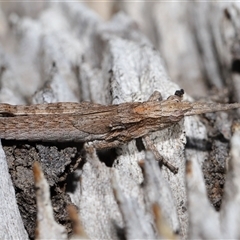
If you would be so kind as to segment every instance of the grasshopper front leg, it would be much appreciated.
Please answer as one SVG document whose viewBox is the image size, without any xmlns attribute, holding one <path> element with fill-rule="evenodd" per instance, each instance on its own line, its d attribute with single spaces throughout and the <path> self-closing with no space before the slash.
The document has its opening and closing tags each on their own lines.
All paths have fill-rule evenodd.
<svg viewBox="0 0 240 240">
<path fill-rule="evenodd" d="M 147 149 L 152 151 L 157 161 L 159 161 L 159 163 L 164 165 L 165 166 L 172 172 L 175 174 L 179 173 L 178 172 L 178 168 L 174 166 L 164 159 L 164 158 L 159 152 L 153 142 L 150 138 L 149 136 L 144 136 L 143 139 L 146 150 Z"/>
</svg>

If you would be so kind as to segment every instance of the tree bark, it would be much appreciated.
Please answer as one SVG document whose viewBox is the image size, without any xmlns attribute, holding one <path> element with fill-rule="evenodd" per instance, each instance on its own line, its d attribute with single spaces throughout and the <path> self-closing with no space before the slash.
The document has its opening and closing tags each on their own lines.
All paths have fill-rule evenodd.
<svg viewBox="0 0 240 240">
<path fill-rule="evenodd" d="M 66 239 L 82 238 L 99 239 L 136 239 L 178 238 L 182 239 L 239 238 L 239 197 L 240 191 L 237 183 L 239 174 L 238 160 L 239 138 L 239 127 L 237 123 L 233 124 L 234 138 L 230 130 L 233 120 L 238 115 L 231 113 L 207 114 L 203 117 L 188 117 L 171 127 L 154 133 L 150 136 L 162 156 L 173 165 L 179 168 L 178 174 L 174 175 L 164 166 L 160 168 L 151 152 L 146 151 L 134 140 L 112 151 L 98 152 L 89 145 L 83 155 L 83 144 L 71 143 L 53 143 L 10 141 L 3 140 L 0 155 L 0 194 L 2 201 L 0 208 L 0 239 L 42 239 L 48 237 Z M 30 4 L 31 13 L 23 2 L 17 10 L 10 4 L 2 4 L 0 10 L 0 101 L 15 104 L 24 104 L 74 101 L 72 102 L 90 101 L 103 104 L 116 104 L 124 102 L 146 101 L 155 90 L 160 91 L 164 99 L 183 87 L 186 91 L 184 99 L 192 101 L 191 95 L 225 102 L 229 99 L 239 100 L 238 81 L 240 71 L 238 66 L 239 30 L 239 5 L 214 3 L 151 3 L 147 2 L 135 3 L 117 2 L 109 5 L 108 14 L 112 12 L 112 19 L 105 21 L 85 5 L 77 2 L 73 3 L 63 1 L 59 3 Z M 214 96 L 207 96 L 210 90 L 215 91 Z M 66 208 L 74 204 L 76 208 Z M 226 178 L 226 186 L 223 190 Z"/>
</svg>

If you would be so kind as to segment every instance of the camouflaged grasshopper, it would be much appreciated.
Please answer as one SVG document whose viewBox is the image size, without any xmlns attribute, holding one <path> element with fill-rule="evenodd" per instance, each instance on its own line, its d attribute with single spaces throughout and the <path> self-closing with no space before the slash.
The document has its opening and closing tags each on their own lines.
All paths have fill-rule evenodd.
<svg viewBox="0 0 240 240">
<path fill-rule="evenodd" d="M 224 104 L 196 102 L 182 101 L 184 91 L 181 89 L 176 92 L 165 100 L 162 100 L 161 95 L 158 91 L 154 92 L 147 102 L 128 102 L 110 106 L 85 102 L 80 103 L 64 102 L 32 105 L 28 106 L 18 105 L 0 104 L 0 139 L 28 140 L 33 141 L 68 141 L 91 142 L 96 149 L 103 149 L 116 147 L 138 138 L 142 138 L 146 148 L 152 150 L 156 158 L 169 168 L 172 172 L 177 173 L 178 169 L 163 159 L 149 138 L 149 133 L 167 128 L 180 121 L 183 117 L 211 112 L 222 111 L 236 108 L 240 108 L 240 103 Z"/>
</svg>

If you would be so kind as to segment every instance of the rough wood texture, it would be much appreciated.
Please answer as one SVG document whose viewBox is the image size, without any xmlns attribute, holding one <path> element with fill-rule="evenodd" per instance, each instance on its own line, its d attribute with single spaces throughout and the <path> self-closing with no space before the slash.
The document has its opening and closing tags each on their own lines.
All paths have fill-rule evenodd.
<svg viewBox="0 0 240 240">
<path fill-rule="evenodd" d="M 164 167 L 159 168 L 152 154 L 144 151 L 140 140 L 133 141 L 111 152 L 95 152 L 91 145 L 86 145 L 86 153 L 82 154 L 82 145 L 51 143 L 3 141 L 9 169 L 15 189 L 15 194 L 9 192 L 9 184 L 1 184 L 0 194 L 10 198 L 0 206 L 0 218 L 7 221 L 0 224 L 4 239 L 28 238 L 20 217 L 11 218 L 11 214 L 17 217 L 16 199 L 29 238 L 34 239 L 36 214 L 46 213 L 42 219 L 44 224 L 38 224 L 38 237 L 55 235 L 59 237 L 64 228 L 57 229 L 55 221 L 64 226 L 69 238 L 112 239 L 131 239 L 176 238 L 185 239 L 204 238 L 239 238 L 239 189 L 237 184 L 239 173 L 238 159 L 239 147 L 238 125 L 236 124 L 232 141 L 230 128 L 234 113 L 207 114 L 203 117 L 188 117 L 170 128 L 155 133 L 150 136 L 162 156 L 172 164 L 179 168 L 178 174 L 174 175 Z M 112 5 L 112 19 L 106 22 L 82 3 L 64 1 L 60 3 L 30 4 L 31 14 L 23 2 L 16 11 L 15 6 L 5 3 L 0 6 L 0 78 L 1 82 L 0 101 L 12 104 L 48 103 L 70 101 L 74 102 L 87 101 L 108 105 L 136 101 L 146 101 L 154 90 L 161 91 L 164 100 L 178 89 L 185 88 L 187 93 L 184 99 L 192 100 L 188 94 L 207 96 L 206 89 L 213 85 L 219 89 L 212 98 L 227 103 L 229 95 L 239 101 L 238 80 L 239 71 L 238 40 L 239 4 L 213 2 L 177 4 L 151 3 L 147 2 L 135 3 L 118 2 Z M 35 159 L 39 161 L 50 187 L 52 207 L 48 198 L 48 187 L 39 171 L 44 187 L 37 190 L 37 209 L 35 203 L 33 183 L 32 163 Z M 3 155 L 0 172 L 4 182 L 9 178 L 5 157 Z M 80 220 L 76 219 L 76 212 L 70 210 L 67 218 L 67 206 L 74 203 L 77 207 Z M 221 204 L 225 177 L 226 181 L 225 196 Z M 227 154 L 229 149 L 229 140 L 231 140 L 231 157 Z M 47 202 L 47 208 L 43 204 L 43 196 Z M 73 222 L 73 228 L 70 227 L 69 217 Z M 208 193 L 205 187 L 204 176 L 208 187 Z M 5 211 L 13 206 L 14 211 Z M 171 82 L 167 70 L 175 83 Z M 45 189 L 43 194 L 39 194 L 41 189 Z M 44 223 L 48 220 L 54 225 Z M 116 11 L 125 9 L 125 13 Z M 9 219 L 18 222 L 12 224 Z M 228 91 L 224 92 L 223 85 Z"/>
<path fill-rule="evenodd" d="M 6 157 L 1 147 L 0 154 L 0 159 L 1 163 L 0 164 L 1 168 L 0 169 L 0 193 L 1 201 L 0 214 L 2 221 L 1 219 L 0 230 L 0 238 L 3 239 L 22 239 L 20 238 L 28 239 L 28 235 L 25 229 L 24 228 L 23 222 L 17 205 L 16 198 L 13 186 L 11 179 L 11 176 L 9 175 L 8 168 L 6 160 Z"/>
<path fill-rule="evenodd" d="M 38 212 L 37 213 L 37 221 L 36 219 L 37 224 L 35 236 L 35 239 L 45 239 L 49 238 L 56 239 L 66 239 L 67 235 L 66 230 L 63 226 L 55 222 L 53 212 L 52 203 L 51 205 L 49 186 L 45 177 L 44 176 L 39 163 L 38 162 L 34 162 L 33 167 L 34 178 L 36 190 L 36 199 Z"/>
</svg>

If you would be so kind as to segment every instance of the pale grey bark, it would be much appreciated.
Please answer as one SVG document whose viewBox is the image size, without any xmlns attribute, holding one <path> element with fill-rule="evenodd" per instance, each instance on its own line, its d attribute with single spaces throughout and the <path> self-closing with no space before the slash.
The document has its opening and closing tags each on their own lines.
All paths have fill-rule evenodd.
<svg viewBox="0 0 240 240">
<path fill-rule="evenodd" d="M 7 167 L 6 157 L 1 146 L 0 153 L 0 200 L 1 198 L 0 215 L 1 220 L 0 229 L 0 238 L 3 239 L 28 239 L 28 235 L 25 229 L 20 215 L 15 196 L 15 193 L 13 185 L 11 179 L 11 177 L 8 171 L 8 165 Z"/>
<path fill-rule="evenodd" d="M 35 239 L 66 239 L 67 237 L 66 231 L 64 227 L 56 222 L 55 222 L 54 218 L 52 205 L 51 203 L 49 186 L 45 177 L 41 169 L 41 167 L 39 163 L 35 162 L 33 168 L 35 182 L 36 192 L 37 210 L 38 208 L 37 217 L 37 221 L 36 219 L 37 225 Z"/>
<path fill-rule="evenodd" d="M 228 165 L 229 172 L 228 170 L 225 188 L 225 192 L 223 205 L 221 211 L 220 220 L 221 218 L 221 228 L 223 232 L 223 236 L 226 238 L 236 239 L 240 237 L 240 231 L 238 227 L 240 222 L 239 214 L 237 214 L 240 209 L 239 195 L 240 197 L 239 184 L 239 176 L 240 168 L 239 161 L 240 153 L 239 151 L 240 147 L 239 145 L 240 141 L 239 128 L 234 134 L 231 141 L 231 159 Z"/>
<path fill-rule="evenodd" d="M 204 185 L 203 175 L 201 170 L 201 166 L 198 161 L 199 155 L 194 154 L 189 159 L 187 165 L 187 186 L 188 202 L 189 224 L 189 233 L 188 238 L 193 239 L 197 238 L 198 239 L 220 239 L 221 235 L 219 219 L 219 215 L 212 207 L 207 197 L 205 183 Z"/>
<path fill-rule="evenodd" d="M 182 87 L 186 88 L 188 93 L 205 96 L 207 87 L 206 81 L 200 81 L 206 74 L 211 83 L 219 88 L 223 86 L 225 81 L 235 89 L 235 97 L 239 100 L 238 72 L 231 72 L 231 64 L 239 57 L 230 53 L 238 37 L 233 42 L 234 34 L 238 32 L 239 5 L 211 3 L 187 3 L 183 5 L 178 3 L 119 3 L 117 9 L 125 9 L 127 13 L 115 13 L 111 20 L 104 22 L 98 15 L 82 4 L 78 3 L 62 2 L 40 6 L 37 18 L 26 18 L 27 10 L 23 11 L 22 15 L 9 14 L 5 7 L 0 15 L 4 20 L 2 26 L 6 30 L 0 30 L 0 36 L 5 38 L 0 44 L 0 74 L 1 82 L 0 101 L 15 104 L 66 101 L 90 101 L 105 104 L 114 104 L 126 102 L 147 100 L 155 89 L 160 91 L 164 100 Z M 163 157 L 180 170 L 175 176 L 164 167 L 159 168 L 151 153 L 138 150 L 134 141 L 117 149 L 117 157 L 111 167 L 100 161 L 91 145 L 86 146 L 86 163 L 76 173 L 80 178 L 75 191 L 69 195 L 73 203 L 78 207 L 80 219 L 87 236 L 91 239 L 118 239 L 120 234 L 125 234 L 126 239 L 147 239 L 176 237 L 181 239 L 198 238 L 204 239 L 215 238 L 239 238 L 239 190 L 237 185 L 239 173 L 238 161 L 239 137 L 237 132 L 232 140 L 230 165 L 226 185 L 225 199 L 220 213 L 215 211 L 208 200 L 201 168 L 205 160 L 209 155 L 207 150 L 185 149 L 187 139 L 193 138 L 197 145 L 200 141 L 208 141 L 208 131 L 199 117 L 189 117 L 169 128 L 151 135 L 152 140 Z M 4 155 L 1 154 L 1 184 L 0 195 L 3 200 L 0 209 L 0 218 L 4 220 L 0 225 L 1 238 L 10 239 L 27 238 L 18 210 Z M 61 236 L 66 239 L 66 235 L 61 235 L 65 229 L 56 224 L 52 212 L 47 185 L 41 174 L 42 185 L 37 193 L 39 239 L 52 236 Z M 216 120 L 216 127 L 226 139 L 230 139 L 229 123 L 220 124 L 228 121 L 225 115 Z M 7 39 L 12 39 L 9 44 L 5 44 Z M 12 29 L 6 23 L 9 19 Z M 185 93 L 185 99 L 192 99 Z M 156 216 L 160 208 L 161 216 Z M 185 165 L 188 159 L 187 174 Z M 225 79 L 230 76 L 232 82 Z M 220 72 L 219 65 L 223 68 Z M 200 53 L 198 47 L 202 49 Z"/>
</svg>

